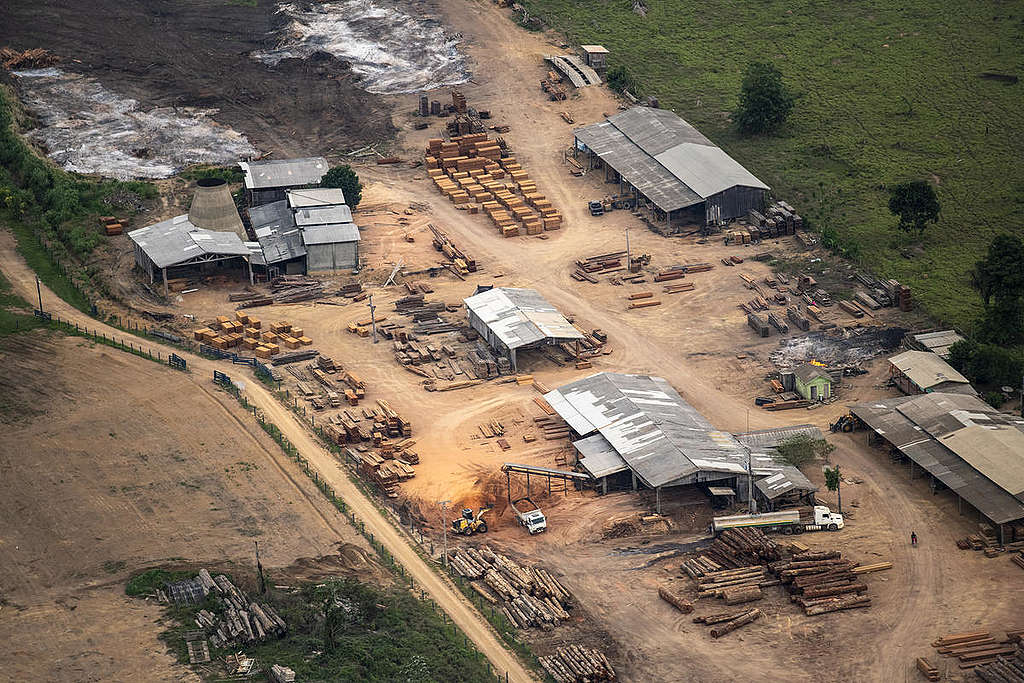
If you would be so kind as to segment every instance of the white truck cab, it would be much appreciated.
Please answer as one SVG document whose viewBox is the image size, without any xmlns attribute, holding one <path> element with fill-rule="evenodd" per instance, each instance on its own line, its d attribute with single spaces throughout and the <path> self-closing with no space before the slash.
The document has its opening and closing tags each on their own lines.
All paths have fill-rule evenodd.
<svg viewBox="0 0 1024 683">
<path fill-rule="evenodd" d="M 827 506 L 818 505 L 814 507 L 814 524 L 829 530 L 836 530 L 844 528 L 844 523 L 843 516 L 838 513 L 832 513 Z"/>
</svg>

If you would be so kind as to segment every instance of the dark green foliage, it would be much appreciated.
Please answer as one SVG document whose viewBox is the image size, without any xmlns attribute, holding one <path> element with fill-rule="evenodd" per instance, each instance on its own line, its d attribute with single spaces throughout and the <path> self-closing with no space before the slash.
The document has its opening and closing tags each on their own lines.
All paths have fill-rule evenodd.
<svg viewBox="0 0 1024 683">
<path fill-rule="evenodd" d="M 800 434 L 782 441 L 777 447 L 777 453 L 783 461 L 794 466 L 799 467 L 819 459 L 824 459 L 835 450 L 835 446 L 822 439 L 815 439 L 805 434 Z"/>
<path fill-rule="evenodd" d="M 160 569 L 152 569 L 132 577 L 126 585 L 126 594 L 130 596 L 144 596 L 152 594 L 158 589 L 162 589 L 164 584 L 196 576 L 196 572 L 171 571 Z"/>
<path fill-rule="evenodd" d="M 839 490 L 840 482 L 840 472 L 837 466 L 833 468 L 824 468 L 824 474 L 825 482 L 827 489 L 834 492 Z"/>
<path fill-rule="evenodd" d="M 782 81 L 782 73 L 770 62 L 753 62 L 747 66 L 742 83 L 737 110 L 734 114 L 734 120 L 742 133 L 757 135 L 775 133 L 785 122 L 794 106 L 794 99 Z"/>
<path fill-rule="evenodd" d="M 1009 346 L 1024 344 L 1024 242 L 1015 235 L 1002 234 L 993 239 L 985 259 L 978 261 L 972 274 L 972 284 L 981 294 L 984 304 L 984 310 L 978 321 L 977 337 L 980 341 Z"/>
<path fill-rule="evenodd" d="M 991 406 L 999 410 L 1005 400 L 1004 394 L 1000 391 L 988 391 L 983 394 L 983 400 Z"/>
<path fill-rule="evenodd" d="M 58 241 L 72 254 L 87 255 L 104 239 L 95 217 L 117 211 L 119 207 L 108 202 L 115 193 L 136 195 L 140 200 L 157 197 L 157 190 L 152 184 L 140 182 L 98 181 L 67 173 L 34 153 L 13 128 L 12 104 L 6 91 L 0 88 L 0 211 L 13 221 L 28 221 L 37 237 Z"/>
<path fill-rule="evenodd" d="M 616 64 L 608 69 L 606 76 L 607 83 L 610 88 L 618 92 L 622 92 L 627 89 L 636 96 L 637 94 L 636 84 L 632 75 L 626 66 L 620 64 Z"/>
<path fill-rule="evenodd" d="M 344 194 L 348 205 L 354 210 L 361 200 L 361 194 L 363 187 L 355 171 L 348 165 L 342 165 L 330 169 L 321 182 L 321 187 L 330 188 L 341 188 Z"/>
<path fill-rule="evenodd" d="M 995 344 L 965 340 L 950 346 L 949 363 L 974 383 L 991 386 L 1017 386 L 1024 375 L 1024 348 L 1020 347 L 1009 348 Z"/>
<path fill-rule="evenodd" d="M 289 631 L 283 639 L 248 647 L 245 652 L 265 664 L 277 663 L 294 669 L 298 680 L 347 681 L 494 681 L 487 671 L 486 661 L 429 603 L 417 599 L 404 588 L 378 588 L 349 578 L 304 587 L 299 593 L 283 593 L 272 590 L 263 596 L 289 625 Z M 186 663 L 187 655 L 181 646 L 181 632 L 194 629 L 193 614 L 201 607 L 216 612 L 220 609 L 212 599 L 206 605 L 183 608 L 169 608 L 167 614 L 175 622 L 162 637 Z M 147 595 L 167 581 L 196 575 L 151 570 L 133 578 L 126 589 L 129 595 Z"/>
<path fill-rule="evenodd" d="M 972 275 L 972 283 L 982 296 L 984 302 L 987 306 L 993 298 L 1009 297 L 1016 298 L 1024 295 L 1024 242 L 1016 235 L 1000 234 L 993 239 L 989 246 L 986 258 L 977 262 Z"/>
<path fill-rule="evenodd" d="M 891 213 L 899 217 L 898 227 L 903 231 L 907 232 L 916 231 L 918 237 L 922 235 L 928 222 L 934 223 L 938 221 L 940 216 L 940 205 L 934 189 L 931 184 L 921 180 L 916 180 L 898 184 L 891 188 L 888 207 Z"/>
</svg>

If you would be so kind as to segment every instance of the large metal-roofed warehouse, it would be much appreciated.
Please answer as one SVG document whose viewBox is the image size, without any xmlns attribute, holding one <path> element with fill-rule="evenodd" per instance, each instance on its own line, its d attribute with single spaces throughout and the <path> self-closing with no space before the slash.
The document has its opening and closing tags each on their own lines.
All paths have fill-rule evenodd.
<svg viewBox="0 0 1024 683">
<path fill-rule="evenodd" d="M 713 482 L 741 488 L 740 495 L 746 495 L 748 463 L 755 478 L 782 474 L 777 489 L 767 488 L 769 500 L 792 491 L 813 491 L 814 487 L 797 469 L 780 464 L 769 449 L 786 436 L 777 434 L 762 438 L 748 434 L 760 447 L 749 448 L 731 434 L 716 429 L 662 377 L 602 372 L 563 386 L 544 395 L 549 404 L 580 438 L 572 443 L 578 454 L 577 466 L 592 476 L 607 493 L 610 476 L 627 472 L 634 491 L 640 485 L 655 490 L 659 514 L 662 488 Z"/>
<path fill-rule="evenodd" d="M 999 529 L 1000 537 L 1004 535 L 1004 525 L 1012 523 L 1024 533 L 1024 418 L 999 412 L 974 395 L 954 393 L 930 393 L 854 405 L 850 411 L 859 421 L 870 428 L 869 439 L 880 439 L 889 444 L 894 451 L 910 460 L 912 474 L 915 464 L 930 474 L 933 492 L 941 483 L 957 496 L 958 508 L 964 500 Z"/>
<path fill-rule="evenodd" d="M 619 195 L 636 193 L 639 206 L 648 210 L 653 223 L 671 232 L 675 224 L 717 224 L 748 215 L 749 210 L 762 210 L 769 187 L 709 140 L 691 125 L 670 111 L 639 106 L 609 117 L 605 121 L 575 130 L 574 156 L 585 155 L 590 168 L 604 167 L 606 181 L 619 183 Z"/>
<path fill-rule="evenodd" d="M 525 349 L 576 341 L 584 338 L 583 334 L 577 329 L 552 305 L 535 290 L 520 288 L 492 288 L 475 294 L 464 301 L 470 326 L 498 353 L 507 357 L 514 370 L 517 366 L 517 352 Z"/>
</svg>

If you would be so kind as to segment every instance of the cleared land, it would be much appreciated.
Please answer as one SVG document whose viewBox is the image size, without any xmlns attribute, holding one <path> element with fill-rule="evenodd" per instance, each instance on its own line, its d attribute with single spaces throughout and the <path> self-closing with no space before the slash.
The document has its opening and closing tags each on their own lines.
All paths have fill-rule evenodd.
<svg viewBox="0 0 1024 683">
<path fill-rule="evenodd" d="M 844 3 L 792 2 L 649 3 L 646 18 L 632 12 L 630 3 L 593 3 L 582 0 L 530 0 L 524 3 L 532 12 L 575 42 L 604 44 L 611 52 L 610 64 L 627 66 L 645 94 L 658 96 L 661 106 L 673 109 L 729 152 L 820 228 L 832 228 L 880 275 L 911 284 L 916 299 L 943 322 L 969 328 L 981 301 L 971 288 L 968 273 L 996 233 L 1020 231 L 1024 114 L 1020 108 L 1021 85 L 982 77 L 984 73 L 1020 75 L 1021 20 L 1005 3 L 989 1 L 958 5 L 937 1 Z M 773 60 L 798 98 L 787 128 L 776 138 L 740 138 L 729 122 L 746 64 L 760 60 Z M 933 181 L 942 204 L 942 219 L 929 229 L 920 249 L 897 237 L 885 187 L 910 177 Z"/>
<path fill-rule="evenodd" d="M 259 541 L 264 565 L 277 576 L 355 575 L 378 581 L 385 573 L 373 563 L 358 567 L 331 560 L 341 542 L 373 555 L 366 544 L 305 477 L 230 399 L 222 400 L 215 391 L 201 391 L 183 374 L 88 341 L 37 330 L 0 340 L 0 355 L 7 370 L 0 382 L 4 403 L 0 418 L 0 516 L 5 520 L 0 543 L 5 549 L 0 575 L 0 637 L 7 645 L 0 657 L 4 670 L 16 680 L 140 679 L 178 681 L 189 676 L 157 639 L 160 606 L 126 598 L 123 585 L 129 575 L 154 566 L 253 566 L 253 540 Z"/>
</svg>

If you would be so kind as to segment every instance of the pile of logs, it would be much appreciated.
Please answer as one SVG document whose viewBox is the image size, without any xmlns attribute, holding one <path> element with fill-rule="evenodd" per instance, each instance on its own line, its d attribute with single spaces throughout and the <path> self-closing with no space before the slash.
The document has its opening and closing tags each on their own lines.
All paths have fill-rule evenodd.
<svg viewBox="0 0 1024 683">
<path fill-rule="evenodd" d="M 983 666 L 994 667 L 986 672 L 993 675 L 986 677 L 976 669 L 982 679 L 987 681 L 1012 682 L 1024 681 L 1024 659 L 1019 648 L 1024 634 L 1024 630 L 1012 630 L 1006 632 L 1006 638 L 996 639 L 990 631 L 977 631 L 951 634 L 941 637 L 931 643 L 939 655 L 946 657 L 955 657 L 959 662 L 959 669 L 969 669 Z M 1020 671 L 1015 670 L 1020 666 Z"/>
<path fill-rule="evenodd" d="M 1018 646 L 1015 653 L 1000 655 L 992 662 L 977 665 L 974 671 L 977 676 L 987 683 L 1024 683 L 1024 648 Z"/>
<path fill-rule="evenodd" d="M 839 551 L 816 551 L 801 553 L 788 560 L 782 560 L 769 564 L 770 571 L 778 576 L 782 583 L 786 584 L 791 594 L 791 600 L 803 607 L 806 615 L 813 616 L 842 610 L 869 607 L 872 600 L 864 594 L 867 589 L 866 584 L 859 582 L 859 574 L 854 572 L 855 563 L 844 559 Z"/>
<path fill-rule="evenodd" d="M 697 579 L 706 573 L 726 569 L 736 569 L 779 559 L 779 545 L 758 528 L 738 528 L 725 530 L 699 555 L 684 562 L 681 568 L 692 578 Z"/>
<path fill-rule="evenodd" d="M 697 598 L 713 597 L 723 599 L 728 606 L 758 600 L 764 597 L 760 589 L 781 584 L 780 580 L 769 577 L 767 568 L 762 565 L 751 565 L 751 566 L 708 572 L 697 579 Z"/>
<path fill-rule="evenodd" d="M 306 276 L 294 275 L 292 276 L 281 276 L 273 278 L 270 283 L 271 297 L 274 303 L 291 303 L 324 297 L 324 285 L 320 280 Z"/>
<path fill-rule="evenodd" d="M 713 638 L 717 638 L 735 630 L 760 618 L 763 614 L 760 609 L 755 608 L 747 611 L 718 613 L 714 614 L 694 617 L 693 623 L 709 625 L 715 625 L 710 632 Z"/>
<path fill-rule="evenodd" d="M 60 58 L 41 48 L 30 49 L 20 52 L 9 47 L 0 49 L 0 61 L 5 69 L 12 70 L 35 69 L 48 67 L 58 63 Z"/>
<path fill-rule="evenodd" d="M 216 596 L 223 610 L 219 615 L 203 608 L 196 614 L 195 623 L 210 635 L 210 639 L 215 648 L 233 644 L 258 643 L 273 637 L 279 638 L 287 632 L 287 625 L 269 604 L 253 601 L 242 591 L 233 585 L 227 577 L 223 574 L 212 577 L 206 569 L 200 569 L 198 579 L 207 591 Z"/>
<path fill-rule="evenodd" d="M 472 587 L 490 603 L 499 606 L 509 622 L 519 628 L 536 626 L 544 630 L 550 630 L 570 617 L 568 611 L 574 603 L 573 595 L 554 577 L 546 570 L 537 566 L 521 567 L 508 557 L 494 552 L 486 545 L 478 549 L 466 546 L 449 551 L 449 564 L 461 575 L 473 581 Z"/>
<path fill-rule="evenodd" d="M 432 224 L 427 224 L 433 235 L 432 243 L 435 250 L 442 252 L 448 259 L 460 275 L 477 271 L 477 265 L 476 261 L 462 250 L 456 246 L 454 242 L 441 230 Z"/>
<path fill-rule="evenodd" d="M 611 681 L 616 680 L 616 675 L 609 661 L 600 650 L 587 648 L 577 645 L 572 645 L 557 648 L 555 655 L 538 657 L 538 661 L 557 683 L 581 683 L 595 681 Z"/>
<path fill-rule="evenodd" d="M 622 258 L 626 255 L 626 251 L 618 251 L 584 258 L 575 262 L 576 269 L 572 274 L 573 278 L 579 281 L 598 282 L 596 275 L 607 274 L 621 271 L 627 268 L 622 262 Z"/>
</svg>

